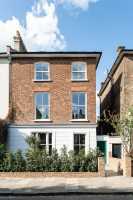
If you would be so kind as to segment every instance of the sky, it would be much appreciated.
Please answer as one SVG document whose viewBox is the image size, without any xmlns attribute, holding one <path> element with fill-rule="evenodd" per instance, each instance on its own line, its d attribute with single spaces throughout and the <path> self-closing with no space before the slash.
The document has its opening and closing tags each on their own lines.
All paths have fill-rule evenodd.
<svg viewBox="0 0 133 200">
<path fill-rule="evenodd" d="M 133 0 L 0 0 L 0 52 L 5 51 L 6 45 L 12 45 L 12 39 L 16 32 L 16 30 L 19 30 L 24 40 L 28 50 L 35 51 L 102 51 L 102 57 L 97 70 L 97 92 L 99 91 L 101 82 L 103 82 L 106 77 L 108 71 L 112 65 L 117 55 L 116 51 L 118 46 L 124 46 L 127 48 L 133 48 Z M 97 100 L 97 115 L 99 105 Z"/>
</svg>

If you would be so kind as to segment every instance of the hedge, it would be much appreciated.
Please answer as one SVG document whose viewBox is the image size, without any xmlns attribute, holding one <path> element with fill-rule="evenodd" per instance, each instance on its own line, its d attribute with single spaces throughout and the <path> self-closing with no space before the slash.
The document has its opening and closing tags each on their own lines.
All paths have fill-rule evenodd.
<svg viewBox="0 0 133 200">
<path fill-rule="evenodd" d="M 54 149 L 53 148 L 51 155 L 44 149 L 40 149 L 39 141 L 33 136 L 27 138 L 26 142 L 30 145 L 29 146 L 28 150 L 24 153 L 20 150 L 17 151 L 13 153 L 14 152 L 7 152 L 2 144 L 1 146 L 0 144 L 0 171 L 3 172 L 26 172 L 24 171 L 33 172 L 95 172 L 97 171 L 98 159 L 100 152 L 96 150 L 91 150 L 86 154 L 82 151 L 79 152 L 79 154 L 75 155 L 74 151 L 67 152 L 67 149 L 64 145 L 59 155 L 57 151 L 58 150 Z"/>
</svg>

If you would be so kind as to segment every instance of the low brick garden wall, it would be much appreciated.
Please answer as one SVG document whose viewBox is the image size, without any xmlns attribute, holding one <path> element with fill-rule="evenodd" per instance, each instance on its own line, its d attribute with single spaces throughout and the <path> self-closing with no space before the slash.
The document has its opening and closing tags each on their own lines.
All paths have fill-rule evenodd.
<svg viewBox="0 0 133 200">
<path fill-rule="evenodd" d="M 34 178 L 47 177 L 60 177 L 79 178 L 96 177 L 100 177 L 98 176 L 104 177 L 105 175 L 105 168 L 104 170 L 105 166 L 104 159 L 101 157 L 99 157 L 98 160 L 98 171 L 96 172 L 0 172 L 0 178 L 8 177 L 23 178 L 32 178 L 36 177 Z"/>
</svg>

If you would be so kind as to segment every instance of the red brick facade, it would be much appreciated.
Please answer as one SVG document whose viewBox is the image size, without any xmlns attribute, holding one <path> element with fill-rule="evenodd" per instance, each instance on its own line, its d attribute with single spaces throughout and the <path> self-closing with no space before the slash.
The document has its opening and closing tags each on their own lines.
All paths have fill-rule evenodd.
<svg viewBox="0 0 133 200">
<path fill-rule="evenodd" d="M 71 119 L 71 94 L 73 91 L 86 92 L 87 94 L 87 117 L 88 121 L 84 123 L 96 123 L 96 58 L 36 58 L 23 58 L 13 58 L 11 68 L 11 83 L 10 87 L 12 96 L 11 99 L 15 116 L 14 123 L 24 124 L 22 123 L 38 123 L 34 122 L 35 116 L 34 100 L 34 96 L 35 92 L 44 91 L 48 91 L 50 94 L 50 117 L 51 123 L 57 123 L 55 124 L 64 123 L 74 123 L 70 121 Z M 87 62 L 87 77 L 88 81 L 76 82 L 71 81 L 71 63 L 74 61 L 83 61 Z M 51 81 L 43 82 L 38 82 L 34 81 L 34 63 L 41 61 L 50 62 L 50 77 Z"/>
</svg>

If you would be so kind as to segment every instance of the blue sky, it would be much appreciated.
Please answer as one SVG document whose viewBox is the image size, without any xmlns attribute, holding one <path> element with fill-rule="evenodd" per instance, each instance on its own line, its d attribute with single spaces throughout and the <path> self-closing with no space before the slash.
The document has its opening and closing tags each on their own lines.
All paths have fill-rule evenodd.
<svg viewBox="0 0 133 200">
<path fill-rule="evenodd" d="M 129 48 L 133 48 L 133 0 L 12 0 L 5 0 L 0 2 L 0 51 L 4 50 L 6 44 L 10 42 L 11 38 L 15 33 L 16 29 L 20 29 L 21 34 L 22 34 L 27 45 L 30 50 L 59 50 L 98 51 L 102 51 L 103 53 L 97 72 L 97 91 L 100 87 L 100 83 L 105 79 L 107 69 L 111 69 L 110 68 L 116 56 L 116 50 L 119 45 L 123 45 Z"/>
</svg>

